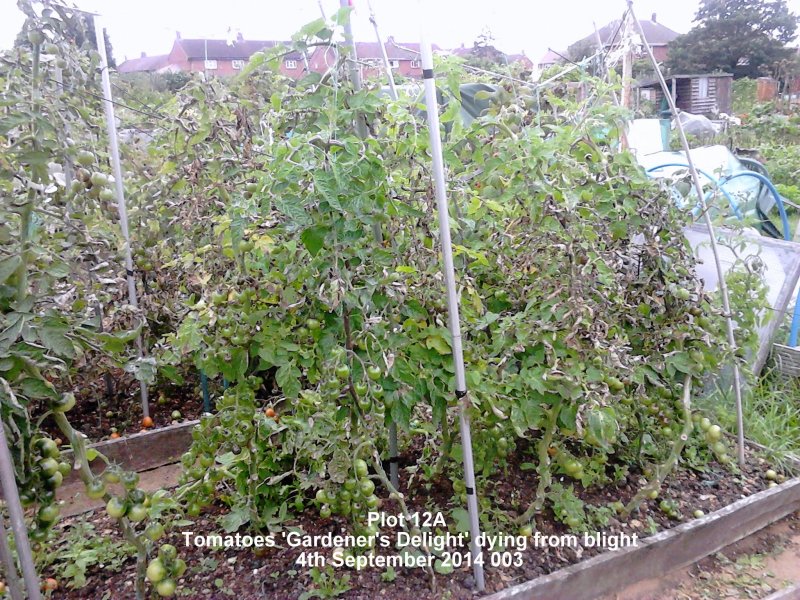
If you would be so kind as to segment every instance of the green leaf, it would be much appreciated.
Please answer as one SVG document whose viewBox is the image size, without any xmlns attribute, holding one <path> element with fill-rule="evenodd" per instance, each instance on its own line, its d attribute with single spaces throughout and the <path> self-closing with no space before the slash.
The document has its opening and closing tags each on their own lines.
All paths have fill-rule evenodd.
<svg viewBox="0 0 800 600">
<path fill-rule="evenodd" d="M 75 354 L 74 346 L 72 342 L 67 336 L 68 327 L 62 323 L 48 323 L 38 331 L 39 338 L 44 346 L 61 357 L 70 358 L 74 358 Z"/>
<path fill-rule="evenodd" d="M 20 257 L 16 255 L 12 255 L 0 260 L 0 284 L 5 283 L 10 276 L 16 271 L 22 262 Z"/>
<path fill-rule="evenodd" d="M 275 381 L 280 387 L 286 397 L 292 399 L 297 398 L 301 390 L 301 383 L 300 381 L 301 373 L 294 363 L 288 363 L 281 366 L 277 371 L 275 377 Z"/>
<path fill-rule="evenodd" d="M 250 511 L 244 506 L 237 506 L 233 508 L 219 520 L 220 525 L 226 533 L 231 534 L 238 531 L 242 526 L 250 522 Z"/>
<path fill-rule="evenodd" d="M 49 398 L 56 399 L 58 395 L 52 383 L 39 378 L 29 377 L 24 379 L 21 386 L 22 394 L 30 398 L 42 399 Z"/>
<path fill-rule="evenodd" d="M 438 335 L 431 335 L 426 338 L 425 342 L 425 346 L 429 349 L 435 349 L 439 354 L 444 355 L 451 354 L 451 349 L 449 343 L 442 337 Z"/>
<path fill-rule="evenodd" d="M 315 226 L 304 230 L 301 235 L 301 239 L 306 248 L 312 256 L 316 256 L 325 244 L 325 238 L 329 230 L 328 227 L 322 226 Z"/>
</svg>

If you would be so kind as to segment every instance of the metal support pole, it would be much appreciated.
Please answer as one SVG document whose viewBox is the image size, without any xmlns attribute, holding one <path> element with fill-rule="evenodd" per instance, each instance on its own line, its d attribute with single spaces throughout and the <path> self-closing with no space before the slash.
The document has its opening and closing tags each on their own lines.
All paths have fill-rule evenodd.
<svg viewBox="0 0 800 600">
<path fill-rule="evenodd" d="M 5 516 L 0 513 L 0 558 L 5 568 L 6 577 L 8 590 L 12 600 L 22 600 L 24 598 L 17 571 L 16 562 L 11 552 L 8 537 L 5 521 Z"/>
<path fill-rule="evenodd" d="M 439 221 L 439 231 L 443 260 L 443 270 L 447 291 L 449 326 L 451 334 L 455 374 L 455 394 L 459 407 L 459 420 L 464 468 L 464 476 L 470 524 L 471 548 L 474 576 L 478 591 L 485 590 L 482 549 L 479 543 L 480 533 L 477 495 L 476 491 L 469 414 L 470 401 L 467 396 L 467 390 L 460 328 L 459 305 L 456 287 L 449 219 L 449 215 L 436 91 L 431 47 L 423 31 L 421 38 L 421 54 L 425 92 L 427 116 Z"/>
<path fill-rule="evenodd" d="M 715 263 L 726 324 L 728 342 L 733 352 L 737 349 L 727 286 L 724 276 L 724 272 L 720 259 L 713 223 L 706 204 L 701 182 L 690 153 L 690 147 L 681 121 L 678 117 L 678 108 L 650 46 L 647 41 L 641 24 L 633 11 L 632 0 L 627 0 L 630 17 L 644 42 L 644 46 L 658 78 L 663 92 L 668 101 L 672 113 L 675 117 L 676 125 L 696 192 L 701 205 Z M 733 365 L 734 387 L 737 421 L 737 440 L 738 448 L 737 456 L 740 467 L 744 467 L 745 460 L 744 443 L 744 433 L 741 380 L 738 362 L 734 356 Z"/>
<path fill-rule="evenodd" d="M 118 209 L 121 227 L 125 244 L 125 264 L 128 288 L 129 303 L 136 309 L 138 305 L 132 257 L 127 212 L 126 208 L 117 132 L 105 44 L 104 31 L 97 16 L 93 16 L 97 46 L 101 61 L 101 74 L 106 121 L 114 176 Z M 145 382 L 140 382 L 140 392 L 143 417 L 149 417 L 148 387 Z M 137 339 L 138 356 L 141 360 L 144 355 L 144 350 L 142 337 L 140 334 Z"/>
<path fill-rule="evenodd" d="M 15 477 L 15 471 L 6 436 L 3 420 L 0 417 L 0 483 L 5 501 L 8 509 L 10 523 L 19 560 L 21 567 L 28 600 L 41 600 L 40 584 L 36 573 L 25 521 Z"/>
</svg>

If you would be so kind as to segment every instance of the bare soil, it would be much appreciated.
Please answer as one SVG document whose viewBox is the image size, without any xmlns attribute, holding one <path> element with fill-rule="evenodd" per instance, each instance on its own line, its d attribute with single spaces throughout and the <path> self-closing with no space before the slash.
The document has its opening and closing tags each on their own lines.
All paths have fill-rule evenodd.
<svg viewBox="0 0 800 600">
<path fill-rule="evenodd" d="M 297 599 L 307 592 L 317 591 L 323 597 L 333 597 L 334 591 L 342 592 L 335 597 L 351 599 L 390 598 L 400 600 L 468 599 L 478 596 L 471 568 L 465 566 L 448 575 L 436 575 L 434 588 L 428 575 L 421 569 L 398 568 L 394 573 L 375 568 L 358 571 L 342 568 L 325 572 L 313 579 L 307 567 L 294 564 L 303 549 L 284 546 L 264 550 L 240 549 L 212 550 L 185 545 L 181 532 L 172 532 L 170 539 L 190 566 L 180 583 L 184 598 Z M 768 482 L 762 477 L 768 465 L 752 451 L 748 464 L 739 475 L 714 462 L 702 473 L 686 469 L 675 472 L 667 481 L 659 498 L 646 502 L 627 522 L 611 517 L 603 531 L 610 534 L 637 534 L 640 539 L 691 518 L 694 510 L 701 509 L 707 514 L 767 487 Z M 602 549 L 579 546 L 570 548 L 527 547 L 519 566 L 486 568 L 486 593 L 491 593 L 554 571 L 599 553 Z M 536 485 L 535 474 L 520 468 L 521 463 L 530 460 L 530 449 L 521 448 L 510 460 L 508 470 L 495 474 L 481 493 L 512 514 L 519 514 L 532 501 Z M 87 585 L 77 590 L 65 590 L 54 596 L 73 599 L 96 598 L 133 599 L 133 562 L 129 561 L 119 573 L 112 573 L 99 568 L 89 572 Z M 450 510 L 454 509 L 450 480 L 444 479 L 429 485 L 418 483 L 409 488 L 401 486 L 412 511 L 443 511 L 451 524 Z M 602 505 L 618 500 L 626 502 L 639 490 L 641 474 L 632 472 L 623 482 L 600 489 L 576 490 L 576 494 L 587 503 Z M 297 516 L 285 526 L 299 528 L 308 534 L 345 533 L 347 522 L 339 517 L 323 519 L 311 508 Z M 224 534 L 216 519 L 227 509 L 218 504 L 211 507 L 183 531 L 211 534 Z M 535 529 L 546 535 L 571 533 L 546 511 L 536 519 Z M 677 502 L 682 518 L 678 521 L 669 519 L 657 506 L 664 497 Z M 96 530 L 113 530 L 114 526 L 101 510 L 91 515 Z M 496 523 L 494 529 L 502 533 L 517 534 L 516 525 Z M 381 509 L 389 514 L 399 514 L 399 508 L 388 499 Z M 314 548 L 329 560 L 332 548 Z M 405 464 L 416 463 L 413 454 L 402 457 Z M 691 599 L 722 596 L 674 596 Z M 619 596 L 625 600 L 649 596 Z M 242 529 L 242 535 L 259 533 Z M 43 575 L 59 577 L 56 572 Z"/>
</svg>

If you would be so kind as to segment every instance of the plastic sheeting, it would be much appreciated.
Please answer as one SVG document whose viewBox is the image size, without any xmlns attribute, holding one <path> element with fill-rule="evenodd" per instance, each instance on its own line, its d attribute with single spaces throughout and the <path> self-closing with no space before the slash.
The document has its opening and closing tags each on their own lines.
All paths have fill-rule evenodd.
<svg viewBox="0 0 800 600">
<path fill-rule="evenodd" d="M 768 311 L 762 314 L 762 324 L 758 331 L 760 343 L 758 352 L 754 360 L 754 371 L 759 372 L 768 357 L 772 340 L 783 318 L 790 301 L 794 298 L 794 291 L 800 276 L 800 245 L 763 236 L 748 230 L 735 232 L 727 229 L 716 229 L 721 264 L 726 275 L 737 262 L 737 258 L 748 261 L 752 269 L 760 265 L 762 281 L 767 285 Z M 697 224 L 685 230 L 685 234 L 699 263 L 696 268 L 697 275 L 703 282 L 705 291 L 715 291 L 718 287 L 718 278 L 708 232 L 704 226 Z"/>
</svg>

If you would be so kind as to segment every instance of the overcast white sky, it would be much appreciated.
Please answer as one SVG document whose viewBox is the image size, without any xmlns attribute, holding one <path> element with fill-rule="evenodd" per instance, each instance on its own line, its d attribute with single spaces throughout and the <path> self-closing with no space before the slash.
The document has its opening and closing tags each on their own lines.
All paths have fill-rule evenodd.
<svg viewBox="0 0 800 600">
<path fill-rule="evenodd" d="M 486 27 L 492 32 L 497 47 L 508 53 L 525 51 L 534 61 L 550 47 L 561 52 L 572 42 L 593 32 L 593 20 L 600 27 L 623 13 L 626 5 L 624 0 L 431 0 L 371 0 L 383 38 L 393 34 L 397 41 L 419 41 L 420 20 L 426 20 L 430 40 L 443 47 L 457 47 L 462 43 L 469 45 Z M 286 39 L 303 24 L 321 16 L 318 0 L 108 0 L 73 0 L 78 7 L 102 13 L 118 61 L 139 56 L 142 51 L 150 55 L 169 53 L 177 30 L 185 37 L 224 38 L 229 27 L 250 39 Z M 640 20 L 648 19 L 655 11 L 659 22 L 681 33 L 689 31 L 699 0 L 635 0 L 634 8 Z M 23 20 L 14 0 L 0 0 L 0 48 L 10 48 Z M 355 7 L 353 23 L 355 37 L 360 40 L 374 41 L 367 0 L 352 0 Z M 329 15 L 339 7 L 338 0 L 320 0 L 324 9 Z M 800 0 L 787 0 L 794 13 L 800 13 Z"/>
</svg>

